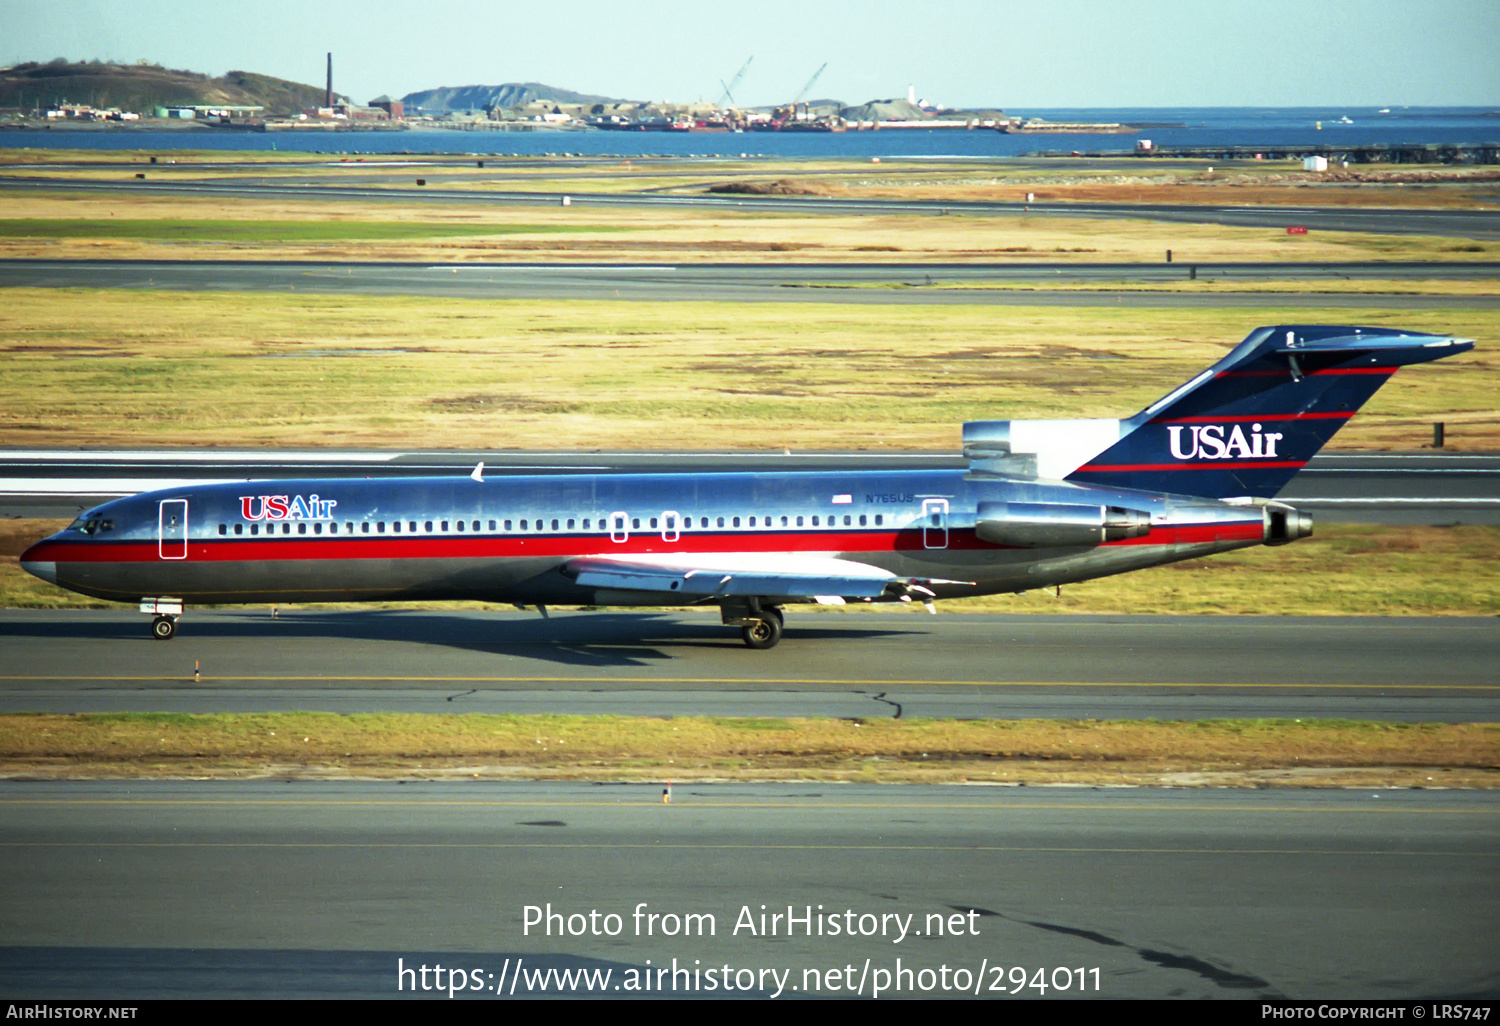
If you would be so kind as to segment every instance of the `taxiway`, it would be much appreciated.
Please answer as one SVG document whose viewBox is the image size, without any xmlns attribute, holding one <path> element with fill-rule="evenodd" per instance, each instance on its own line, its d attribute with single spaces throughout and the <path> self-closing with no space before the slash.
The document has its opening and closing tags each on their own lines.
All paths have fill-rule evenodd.
<svg viewBox="0 0 1500 1026">
<path fill-rule="evenodd" d="M 736 986 L 727 996 L 852 996 L 967 997 L 1494 999 L 1500 985 L 1488 937 L 1500 921 L 1498 799 L 1493 793 L 1426 791 L 1269 792 L 751 785 L 679 786 L 664 805 L 657 785 L 161 783 L 0 784 L 0 990 L 9 1000 L 198 997 L 413 997 L 448 1002 L 448 985 L 401 969 L 440 966 L 462 973 L 454 997 L 509 998 L 551 994 L 637 996 L 643 970 L 666 970 L 646 996 L 722 997 L 700 971 L 727 967 Z M 547 969 L 610 971 L 563 987 Z"/>
<path fill-rule="evenodd" d="M 939 614 L 789 611 L 785 642 L 772 653 L 752 652 L 710 611 L 557 612 L 544 621 L 536 612 L 367 610 L 279 613 L 261 609 L 189 610 L 174 641 L 154 641 L 146 617 L 129 610 L 0 611 L 0 643 L 8 657 L 0 678 L 0 712 L 172 711 L 203 712 L 282 710 L 866 717 L 1168 719 L 1240 717 L 1337 718 L 1415 722 L 1494 722 L 1500 719 L 1500 635 L 1488 618 L 1233 617 Z"/>
</svg>

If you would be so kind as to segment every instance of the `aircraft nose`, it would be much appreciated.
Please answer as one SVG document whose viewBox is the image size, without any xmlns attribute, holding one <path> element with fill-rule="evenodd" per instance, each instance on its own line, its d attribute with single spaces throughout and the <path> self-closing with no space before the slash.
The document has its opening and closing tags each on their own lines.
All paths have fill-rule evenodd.
<svg viewBox="0 0 1500 1026">
<path fill-rule="evenodd" d="M 56 584 L 56 562 L 45 558 L 44 548 L 46 543 L 42 542 L 32 545 L 21 554 L 19 562 L 23 570 L 51 584 Z"/>
</svg>

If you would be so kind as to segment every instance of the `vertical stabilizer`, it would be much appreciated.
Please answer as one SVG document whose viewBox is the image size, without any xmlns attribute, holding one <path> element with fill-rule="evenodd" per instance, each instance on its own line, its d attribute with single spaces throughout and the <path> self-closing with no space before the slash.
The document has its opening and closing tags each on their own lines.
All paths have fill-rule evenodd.
<svg viewBox="0 0 1500 1026">
<path fill-rule="evenodd" d="M 1473 348 L 1470 340 L 1383 328 L 1339 326 L 1279 326 L 1258 328 L 1215 365 L 1120 425 L 1120 439 L 1066 476 L 1069 481 L 1209 497 L 1274 496 L 1400 366 L 1443 358 Z"/>
</svg>

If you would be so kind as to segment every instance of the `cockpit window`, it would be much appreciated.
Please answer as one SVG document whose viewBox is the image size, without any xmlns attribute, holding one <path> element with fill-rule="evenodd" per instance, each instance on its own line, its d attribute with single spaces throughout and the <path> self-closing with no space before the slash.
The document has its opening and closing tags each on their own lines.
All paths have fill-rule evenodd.
<svg viewBox="0 0 1500 1026">
<path fill-rule="evenodd" d="M 92 517 L 86 514 L 73 522 L 68 529 L 78 531 L 86 535 L 92 535 L 98 532 L 106 532 L 114 529 L 114 520 Z"/>
</svg>

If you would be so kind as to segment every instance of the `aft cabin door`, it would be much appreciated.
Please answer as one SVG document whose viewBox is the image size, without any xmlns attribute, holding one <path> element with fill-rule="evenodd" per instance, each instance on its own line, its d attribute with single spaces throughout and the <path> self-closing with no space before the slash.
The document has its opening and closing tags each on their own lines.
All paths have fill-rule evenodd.
<svg viewBox="0 0 1500 1026">
<path fill-rule="evenodd" d="M 187 518 L 188 504 L 186 499 L 162 500 L 159 504 L 159 558 L 166 560 L 187 559 Z"/>
<path fill-rule="evenodd" d="M 946 549 L 948 545 L 948 529 L 947 524 L 949 508 L 948 499 L 924 499 L 922 510 L 923 546 L 928 549 Z"/>
</svg>

